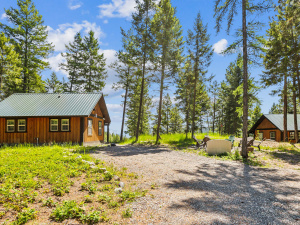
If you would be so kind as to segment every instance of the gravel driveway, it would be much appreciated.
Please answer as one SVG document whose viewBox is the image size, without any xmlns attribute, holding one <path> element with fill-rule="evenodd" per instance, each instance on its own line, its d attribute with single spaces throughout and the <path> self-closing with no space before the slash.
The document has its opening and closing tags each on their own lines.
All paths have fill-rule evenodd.
<svg viewBox="0 0 300 225">
<path fill-rule="evenodd" d="M 218 160 L 184 152 L 174 151 L 161 147 L 150 147 L 119 146 L 102 148 L 93 155 L 106 161 L 114 163 L 117 167 L 127 167 L 129 171 L 140 174 L 139 187 L 150 190 L 147 196 L 140 198 L 130 205 L 133 210 L 133 217 L 129 220 L 130 224 L 244 224 L 300 224 L 300 171 L 288 169 L 268 169 L 249 166 L 238 162 Z M 151 190 L 151 185 L 157 188 Z"/>
</svg>

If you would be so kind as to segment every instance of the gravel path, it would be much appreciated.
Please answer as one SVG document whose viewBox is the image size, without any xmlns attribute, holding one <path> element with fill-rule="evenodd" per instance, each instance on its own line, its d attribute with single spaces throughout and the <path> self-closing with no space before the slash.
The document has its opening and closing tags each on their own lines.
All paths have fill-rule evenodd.
<svg viewBox="0 0 300 225">
<path fill-rule="evenodd" d="M 127 167 L 129 171 L 140 174 L 139 187 L 150 190 L 148 195 L 139 199 L 130 205 L 134 212 L 129 224 L 250 224 L 300 224 L 300 171 L 288 169 L 268 169 L 253 167 L 238 162 L 228 161 L 223 161 L 196 155 L 194 154 L 168 150 L 167 148 L 149 147 L 119 146 L 102 148 L 93 155 L 106 161 L 114 163 L 117 167 Z M 151 190 L 151 185 L 158 187 Z"/>
</svg>

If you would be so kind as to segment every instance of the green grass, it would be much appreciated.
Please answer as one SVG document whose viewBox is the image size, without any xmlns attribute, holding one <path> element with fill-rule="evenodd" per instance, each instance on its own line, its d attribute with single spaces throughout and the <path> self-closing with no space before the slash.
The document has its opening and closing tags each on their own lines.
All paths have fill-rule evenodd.
<svg viewBox="0 0 300 225">
<path fill-rule="evenodd" d="M 159 135 L 161 136 L 160 144 L 167 145 L 180 148 L 190 146 L 196 143 L 195 142 L 191 137 L 191 134 L 188 134 L 188 138 L 186 138 L 186 134 L 163 134 Z M 137 144 L 150 145 L 154 145 L 156 140 L 156 136 L 148 135 L 140 135 L 139 138 L 138 142 L 135 142 L 135 138 L 131 138 L 125 141 L 119 143 L 122 144 Z M 212 139 L 227 139 L 229 135 L 221 135 L 214 133 L 214 134 L 210 132 L 208 136 Z M 203 139 L 207 134 L 205 133 L 199 133 L 194 136 L 199 140 Z"/>
<path fill-rule="evenodd" d="M 0 207 L 6 210 L 0 214 L 0 219 L 8 220 L 9 223 L 18 224 L 23 224 L 38 217 L 39 208 L 44 207 L 52 208 L 52 213 L 48 215 L 55 221 L 62 221 L 69 218 L 73 218 L 85 223 L 90 223 L 107 220 L 106 212 L 100 215 L 88 207 L 93 201 L 91 194 L 107 196 L 104 202 L 100 203 L 97 201 L 94 203 L 107 208 L 109 216 L 113 213 L 122 213 L 122 209 L 119 210 L 109 211 L 110 207 L 117 209 L 125 204 L 125 202 L 131 201 L 139 195 L 130 194 L 131 184 L 136 182 L 136 177 L 126 171 L 126 169 L 119 170 L 112 165 L 108 165 L 104 162 L 100 160 L 96 160 L 88 154 L 94 148 L 87 148 L 79 146 L 66 145 L 62 146 L 57 145 L 51 146 L 40 146 L 25 145 L 11 147 L 5 146 L 0 149 Z M 114 189 L 118 187 L 118 183 L 111 179 L 115 174 L 123 181 L 127 183 L 122 201 L 114 204 L 116 200 L 121 198 L 118 194 L 114 193 Z M 76 201 L 70 201 L 66 200 L 62 204 L 58 204 L 56 199 L 66 195 L 67 194 L 72 195 L 71 190 L 80 192 L 82 196 L 78 196 Z M 94 162 L 96 166 L 91 166 L 85 161 Z M 106 168 L 107 172 L 102 171 L 102 167 Z M 5 216 L 11 214 L 16 216 Z"/>
</svg>

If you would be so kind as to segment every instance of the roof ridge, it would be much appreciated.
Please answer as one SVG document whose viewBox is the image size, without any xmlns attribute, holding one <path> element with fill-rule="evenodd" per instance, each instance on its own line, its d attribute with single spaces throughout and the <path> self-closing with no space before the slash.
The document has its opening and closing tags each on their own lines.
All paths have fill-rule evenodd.
<svg viewBox="0 0 300 225">
<path fill-rule="evenodd" d="M 70 93 L 67 92 L 63 93 L 15 93 L 11 95 L 40 95 L 38 94 L 43 95 L 48 95 L 55 94 L 59 95 L 64 94 L 103 94 L 102 92 L 96 93 L 89 92 L 85 93 Z"/>
</svg>

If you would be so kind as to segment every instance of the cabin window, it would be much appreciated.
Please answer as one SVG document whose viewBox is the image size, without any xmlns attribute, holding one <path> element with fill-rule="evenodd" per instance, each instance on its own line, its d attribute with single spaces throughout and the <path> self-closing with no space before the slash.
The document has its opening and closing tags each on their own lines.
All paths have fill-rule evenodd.
<svg viewBox="0 0 300 225">
<path fill-rule="evenodd" d="M 264 136 L 263 132 L 259 132 L 258 135 L 259 140 L 263 140 L 263 134 Z"/>
<path fill-rule="evenodd" d="M 15 120 L 7 120 L 7 132 L 15 132 Z"/>
<path fill-rule="evenodd" d="M 58 131 L 58 119 L 50 119 L 50 131 Z"/>
<path fill-rule="evenodd" d="M 93 122 L 93 120 L 92 119 L 88 119 L 88 136 L 92 136 Z"/>
<path fill-rule="evenodd" d="M 26 119 L 18 119 L 18 132 L 26 132 Z"/>
<path fill-rule="evenodd" d="M 289 139 L 295 139 L 295 133 L 293 132 L 289 132 Z"/>
<path fill-rule="evenodd" d="M 271 131 L 270 134 L 270 139 L 272 140 L 276 140 L 276 132 L 275 131 Z"/>
<path fill-rule="evenodd" d="M 98 124 L 98 135 L 101 136 L 102 136 L 102 121 L 99 121 Z"/>
<path fill-rule="evenodd" d="M 61 131 L 65 131 L 65 132 L 70 130 L 70 122 L 69 124 L 70 120 L 68 119 L 61 119 Z"/>
</svg>

